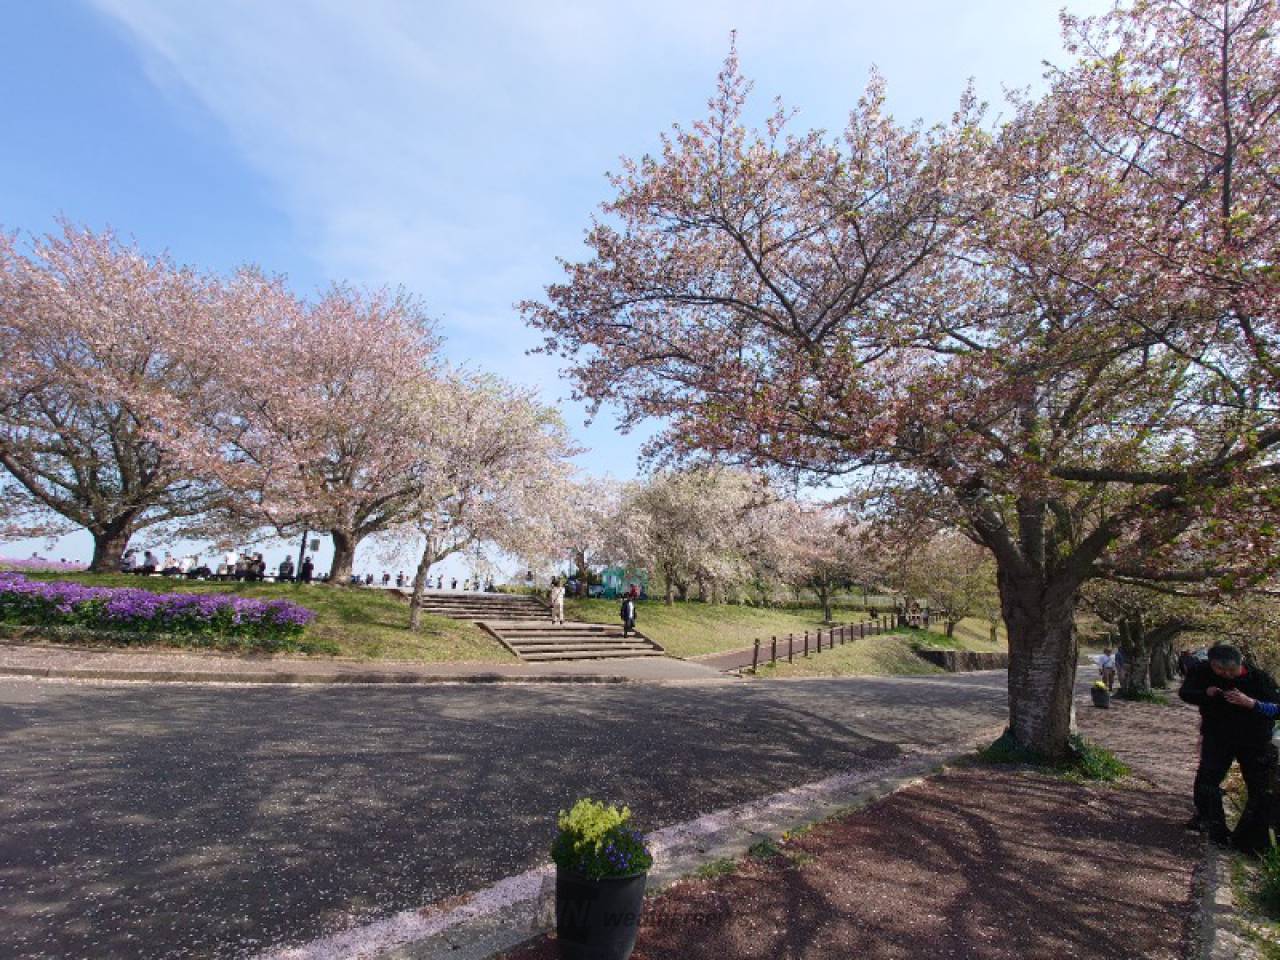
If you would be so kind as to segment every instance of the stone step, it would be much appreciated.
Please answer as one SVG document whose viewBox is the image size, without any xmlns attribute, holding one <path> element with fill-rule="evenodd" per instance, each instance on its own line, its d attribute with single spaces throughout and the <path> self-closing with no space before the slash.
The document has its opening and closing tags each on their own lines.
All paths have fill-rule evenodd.
<svg viewBox="0 0 1280 960">
<path fill-rule="evenodd" d="M 446 605 L 453 604 L 470 604 L 517 607 L 537 607 L 548 608 L 538 600 L 523 600 L 489 599 L 474 596 L 440 597 L 424 596 L 424 602 Z"/>
<path fill-rule="evenodd" d="M 478 606 L 493 609 L 541 609 L 546 610 L 550 608 L 536 602 L 485 601 L 469 598 L 446 601 L 438 598 L 425 598 L 424 605 L 447 607 L 460 606 L 467 607 Z"/>
<path fill-rule="evenodd" d="M 521 630 L 542 633 L 555 633 L 593 635 L 601 635 L 614 633 L 621 634 L 622 626 L 568 623 L 558 624 L 549 621 L 497 621 L 488 619 L 483 622 L 491 628 L 502 630 Z"/>
<path fill-rule="evenodd" d="M 610 633 L 535 631 L 512 629 L 501 633 L 504 639 L 525 642 L 552 642 L 556 641 L 609 643 L 630 641 L 644 643 L 649 643 L 648 638 L 633 633 L 625 637 L 620 632 Z"/>
<path fill-rule="evenodd" d="M 582 649 L 636 649 L 649 650 L 654 649 L 652 644 L 640 642 L 605 642 L 597 641 L 591 642 L 564 640 L 559 642 L 535 641 L 524 641 L 512 638 L 507 638 L 508 644 L 520 651 Z"/>
<path fill-rule="evenodd" d="M 431 605 L 424 605 L 424 610 L 461 616 L 479 615 L 492 620 L 525 620 L 533 618 L 540 618 L 551 619 L 548 611 L 535 609 L 525 610 L 495 610 L 483 607 L 435 607 Z"/>
<path fill-rule="evenodd" d="M 661 647 L 642 634 L 634 633 L 623 637 L 621 624 L 607 624 L 576 622 L 557 624 L 548 619 L 530 620 L 487 617 L 477 620 L 480 626 L 498 639 L 519 658 L 526 661 L 545 660 L 561 661 L 606 658 L 664 656 Z"/>
<path fill-rule="evenodd" d="M 522 655 L 522 659 L 533 662 L 544 661 L 557 661 L 591 659 L 622 658 L 650 657 L 663 656 L 660 651 L 650 649 L 639 651 L 622 650 L 618 651 L 608 650 L 584 652 L 531 653 L 526 655 Z"/>
<path fill-rule="evenodd" d="M 464 621 L 493 621 L 494 618 L 491 611 L 478 610 L 464 611 L 443 611 L 424 608 L 425 611 L 435 616 Z M 551 623 L 547 615 L 531 614 L 523 617 L 519 617 L 509 613 L 504 613 L 503 619 L 512 623 Z"/>
</svg>

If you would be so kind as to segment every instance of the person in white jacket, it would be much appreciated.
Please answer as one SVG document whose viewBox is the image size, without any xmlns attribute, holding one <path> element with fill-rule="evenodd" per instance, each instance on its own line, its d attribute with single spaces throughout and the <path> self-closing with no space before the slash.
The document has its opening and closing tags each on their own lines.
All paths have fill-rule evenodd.
<svg viewBox="0 0 1280 960">
<path fill-rule="evenodd" d="M 553 623 L 564 624 L 564 610 L 565 588 L 561 583 L 559 578 L 553 578 L 550 589 L 550 596 L 551 612 Z"/>
</svg>

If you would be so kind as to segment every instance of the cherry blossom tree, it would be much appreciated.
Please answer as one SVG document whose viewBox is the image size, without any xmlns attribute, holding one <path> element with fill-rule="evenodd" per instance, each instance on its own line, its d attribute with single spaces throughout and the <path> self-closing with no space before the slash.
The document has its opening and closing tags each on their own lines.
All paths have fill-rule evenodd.
<svg viewBox="0 0 1280 960">
<path fill-rule="evenodd" d="M 15 236 L 0 234 L 0 456 L 5 475 L 0 479 L 0 536 L 52 535 L 80 526 L 94 537 L 91 571 L 115 571 L 132 535 L 145 529 L 177 533 L 203 516 L 215 503 L 217 489 L 181 461 L 152 411 L 161 406 L 181 416 L 202 402 L 202 384 L 175 360 L 175 344 L 187 336 L 198 340 L 217 321 L 223 292 L 218 281 L 174 264 L 168 257 L 146 255 L 109 232 L 95 233 L 64 223 L 61 231 L 22 245 Z"/>
<path fill-rule="evenodd" d="M 455 376 L 442 396 L 449 415 L 435 419 L 433 443 L 422 449 L 413 475 L 414 501 L 398 526 L 398 535 L 421 544 L 411 601 L 410 628 L 419 629 L 427 580 L 432 567 L 455 553 L 496 549 L 515 555 L 527 555 L 543 548 L 558 528 L 565 511 L 571 510 L 572 456 L 578 452 L 556 410 L 539 402 L 534 394 L 492 377 Z"/>
<path fill-rule="evenodd" d="M 575 567 L 579 595 L 587 595 L 592 568 L 613 559 L 616 548 L 615 523 L 620 509 L 621 485 L 608 478 L 585 477 L 564 488 L 562 501 L 555 513 L 554 529 L 543 542 L 536 544 L 537 560 L 546 559 L 549 553 L 556 559 L 569 558 Z"/>
<path fill-rule="evenodd" d="M 1141 586 L 1097 579 L 1087 584 L 1082 593 L 1083 605 L 1114 630 L 1116 644 L 1127 662 L 1121 678 L 1121 692 L 1123 696 L 1135 697 L 1150 693 L 1152 686 L 1165 687 L 1168 677 L 1168 664 L 1173 654 L 1173 645 L 1180 635 L 1203 627 L 1206 623 L 1204 604 L 1178 595 L 1155 591 Z"/>
<path fill-rule="evenodd" d="M 229 286 L 225 315 L 215 331 L 189 343 L 183 362 L 198 372 L 218 398 L 205 416 L 170 424 L 188 464 L 230 491 L 229 503 L 240 517 L 280 533 L 303 528 L 328 532 L 335 547 L 329 582 L 341 585 L 349 579 L 356 549 L 363 539 L 399 524 L 416 502 L 418 473 L 424 449 L 429 449 L 457 412 L 447 405 L 433 325 L 417 300 L 401 292 L 334 286 L 312 304 L 299 301 L 278 280 L 245 270 Z"/>
<path fill-rule="evenodd" d="M 928 540 L 912 542 L 900 551 L 895 563 L 897 584 L 905 594 L 926 599 L 931 613 L 942 619 L 946 635 L 953 636 L 955 628 L 965 618 L 986 613 L 991 609 L 990 599 L 997 594 L 995 567 L 990 551 L 955 531 L 944 529 Z"/>
<path fill-rule="evenodd" d="M 614 531 L 620 557 L 634 567 L 647 569 L 663 583 L 664 603 L 688 599 L 691 587 L 697 586 L 699 600 L 722 599 L 730 586 L 745 581 L 749 575 L 742 523 L 751 510 L 770 499 L 757 478 L 738 470 L 704 468 L 684 471 L 661 471 L 625 487 Z"/>
<path fill-rule="evenodd" d="M 905 510 L 966 533 L 992 551 L 1010 645 L 1010 734 L 1017 744 L 1056 758 L 1068 753 L 1076 654 L 1074 615 L 1083 584 L 1095 577 L 1214 583 L 1227 590 L 1275 569 L 1280 329 L 1278 250 L 1280 201 L 1274 157 L 1280 156 L 1279 6 L 1265 0 L 1145 0 L 1097 19 L 1063 21 L 1073 62 L 1050 75 L 1050 91 L 1040 100 L 1017 101 L 1009 119 L 992 134 L 967 96 L 951 122 L 931 130 L 897 125 L 884 111 L 882 85 L 874 79 L 837 143 L 820 131 L 790 133 L 794 118 L 780 109 L 757 131 L 741 119 L 748 88 L 731 56 L 706 119 L 664 138 L 661 154 L 625 164 L 602 220 L 587 233 L 592 259 L 567 265 L 568 278 L 522 309 L 562 356 L 583 396 L 620 405 L 625 424 L 662 416 L 672 424 L 656 447 L 676 456 L 708 453 L 819 478 L 849 478 L 885 509 Z"/>
<path fill-rule="evenodd" d="M 798 590 L 807 589 L 815 595 L 823 611 L 824 622 L 833 623 L 832 600 L 836 592 L 851 585 L 856 575 L 858 547 L 849 518 L 834 507 L 785 501 L 786 541 L 781 545 L 785 558 L 782 568 L 782 579 Z"/>
</svg>

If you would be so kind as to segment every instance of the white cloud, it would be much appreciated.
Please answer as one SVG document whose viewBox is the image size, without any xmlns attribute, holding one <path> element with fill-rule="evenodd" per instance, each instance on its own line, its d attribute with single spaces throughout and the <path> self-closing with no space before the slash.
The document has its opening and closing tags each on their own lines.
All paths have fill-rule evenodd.
<svg viewBox="0 0 1280 960">
<path fill-rule="evenodd" d="M 903 0 L 887 12 L 880 3 L 795 0 L 786 6 L 718 0 L 656 0 L 480 3 L 215 0 L 189 4 L 162 0 L 92 0 L 128 32 L 156 85 L 193 97 L 221 123 L 250 164 L 273 184 L 278 202 L 295 223 L 302 250 L 329 275 L 362 282 L 404 284 L 441 316 L 453 355 L 547 390 L 549 398 L 567 394 L 549 361 L 523 357 L 538 338 L 522 327 L 510 306 L 556 277 L 555 256 L 575 256 L 588 215 L 607 190 L 602 175 L 620 156 L 652 148 L 660 129 L 698 116 L 735 27 L 747 74 L 757 77 L 762 102 L 781 92 L 812 125 L 839 126 L 874 60 L 886 71 L 900 114 L 945 116 L 969 74 L 982 74 L 990 96 L 1002 81 L 1023 85 L 1037 77 L 1039 60 L 1055 51 L 1056 5 L 1046 2 Z M 615 451 L 634 448 L 632 441 L 605 442 Z"/>
</svg>

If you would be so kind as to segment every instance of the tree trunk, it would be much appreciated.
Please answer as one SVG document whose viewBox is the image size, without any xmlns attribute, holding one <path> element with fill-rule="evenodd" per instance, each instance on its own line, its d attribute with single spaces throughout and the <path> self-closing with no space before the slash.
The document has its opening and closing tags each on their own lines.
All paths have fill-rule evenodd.
<svg viewBox="0 0 1280 960">
<path fill-rule="evenodd" d="M 329 585 L 344 585 L 349 583 L 353 567 L 355 551 L 358 541 L 355 536 L 346 531 L 332 530 L 330 533 L 334 548 L 334 555 L 329 576 Z"/>
<path fill-rule="evenodd" d="M 823 587 L 819 589 L 818 595 L 822 606 L 824 623 L 828 623 L 832 622 L 831 598 L 831 592 L 829 588 Z"/>
<path fill-rule="evenodd" d="M 421 626 L 422 612 L 424 597 L 429 571 L 433 563 L 435 553 L 433 541 L 428 537 L 414 578 L 413 591 L 410 603 L 410 630 L 417 632 Z"/>
<path fill-rule="evenodd" d="M 949 638 L 954 637 L 954 631 L 958 622 L 948 617 L 945 620 L 945 635 Z"/>
<path fill-rule="evenodd" d="M 102 532 L 93 532 L 94 548 L 89 571 L 95 573 L 119 573 L 122 558 L 132 534 L 131 522 L 117 522 L 111 524 Z"/>
<path fill-rule="evenodd" d="M 1165 638 L 1153 643 L 1150 670 L 1150 687 L 1163 689 L 1168 686 L 1170 675 L 1171 639 Z"/>
<path fill-rule="evenodd" d="M 667 606 L 672 606 L 674 601 L 674 580 L 669 567 L 663 570 L 664 580 L 664 604 Z"/>
<path fill-rule="evenodd" d="M 590 570 L 587 563 L 585 550 L 574 550 L 574 559 L 577 575 L 576 596 L 584 597 L 589 595 Z"/>
<path fill-rule="evenodd" d="M 999 575 L 1001 602 L 1009 640 L 1009 731 L 1017 744 L 1050 760 L 1062 760 L 1069 752 L 1069 738 L 1074 727 L 1073 696 L 1077 654 L 1074 626 L 1075 591 L 1034 579 L 1016 580 L 1008 575 Z"/>
<path fill-rule="evenodd" d="M 1150 680 L 1152 656 L 1151 646 L 1141 615 L 1122 619 L 1120 626 L 1120 647 L 1124 655 L 1125 672 L 1120 693 L 1125 696 L 1138 696 L 1150 693 Z"/>
</svg>

